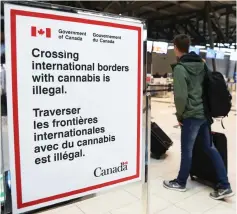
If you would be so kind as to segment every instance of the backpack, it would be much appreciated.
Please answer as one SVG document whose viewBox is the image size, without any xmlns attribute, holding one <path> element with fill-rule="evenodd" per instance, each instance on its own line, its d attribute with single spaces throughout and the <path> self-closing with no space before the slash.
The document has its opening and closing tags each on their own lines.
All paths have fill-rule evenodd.
<svg viewBox="0 0 237 214">
<path fill-rule="evenodd" d="M 205 73 L 203 85 L 203 89 L 204 107 L 206 108 L 206 112 L 209 116 L 213 118 L 224 117 L 228 116 L 229 111 L 230 112 L 232 104 L 231 103 L 232 97 L 228 89 L 227 85 L 223 76 L 220 72 L 213 72 L 209 70 L 206 64 L 205 65 Z"/>
</svg>

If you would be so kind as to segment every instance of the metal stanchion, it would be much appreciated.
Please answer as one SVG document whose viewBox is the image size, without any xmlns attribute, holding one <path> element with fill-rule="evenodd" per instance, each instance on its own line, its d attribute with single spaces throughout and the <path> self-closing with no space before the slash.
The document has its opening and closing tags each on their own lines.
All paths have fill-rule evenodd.
<svg viewBox="0 0 237 214">
<path fill-rule="evenodd" d="M 8 148 L 6 151 L 6 130 L 8 125 L 7 122 L 7 115 L 6 104 L 7 103 L 1 103 L 0 114 L 1 134 L 1 140 L 0 144 L 1 144 L 0 150 L 1 156 L 1 171 L 3 184 L 4 200 L 2 204 L 1 203 L 1 208 L 3 212 L 3 214 L 8 214 L 12 212 L 12 208 L 11 193 L 10 185 L 8 184 L 9 174 L 11 172 L 7 171 L 10 169 L 6 166 L 6 156 L 8 157 Z M 1 87 L 1 94 L 0 92 L 1 97 L 1 101 L 2 101 L 2 95 L 7 96 L 6 93 L 6 81 L 5 79 L 6 75 L 6 71 L 3 65 L 1 65 L 1 84 L 0 89 Z M 2 104 L 4 104 L 4 109 L 3 106 Z M 7 161 L 8 163 L 8 158 Z"/>
<path fill-rule="evenodd" d="M 170 92 L 174 89 L 173 88 L 172 84 L 170 84 L 165 86 L 166 88 L 160 90 L 148 90 L 144 91 L 144 92 L 146 96 L 146 101 L 145 108 L 146 106 L 145 117 L 145 128 L 146 126 L 145 135 L 145 167 L 144 171 L 145 177 L 142 186 L 142 204 L 143 202 L 142 208 L 143 214 L 150 214 L 150 205 L 149 201 L 150 195 L 150 180 L 149 176 L 150 154 L 150 150 L 151 144 L 150 140 L 151 134 L 151 93 L 154 92 L 166 91 Z M 150 87 L 149 86 L 155 86 L 157 85 L 148 85 L 148 88 L 150 89 Z"/>
<path fill-rule="evenodd" d="M 4 188 L 0 191 L 2 191 L 4 195 L 4 200 L 5 201 L 1 202 L 1 211 L 4 213 L 6 201 L 5 192 L 5 180 L 4 165 L 3 143 L 3 136 L 2 131 L 3 127 L 2 118 L 2 98 L 0 104 L 1 104 L 0 109 L 0 127 L 1 131 L 0 142 L 0 151 L 1 161 L 0 168 L 1 166 L 0 172 L 2 176 L 2 181 L 1 188 Z M 3 67 L 1 64 L 1 74 L 0 91 L 1 98 L 4 90 L 3 82 L 4 77 L 3 72 L 4 72 Z"/>
<path fill-rule="evenodd" d="M 1 106 L 0 104 L 0 128 L 1 132 L 0 139 L 0 161 L 1 159 L 0 168 L 0 172 L 2 176 L 2 182 L 4 182 L 0 184 L 1 186 L 1 194 L 3 191 L 4 196 L 2 197 L 4 197 L 4 201 L 2 202 L 1 200 L 1 213 L 4 212 L 4 204 L 5 200 L 4 181 L 4 171 L 3 167 L 4 169 L 3 164 L 4 163 L 3 156 L 3 151 L 2 147 L 3 149 L 2 140 L 2 113 L 1 115 L 2 110 L 1 105 L 2 107 L 2 103 L 0 101 Z M 1 80 L 0 91 L 0 95 L 2 95 L 2 82 Z"/>
<path fill-rule="evenodd" d="M 150 195 L 150 183 L 149 174 L 150 156 L 150 142 L 151 124 L 151 119 L 150 121 L 151 115 L 151 97 L 149 91 L 146 95 L 146 103 L 145 122 L 146 126 L 145 135 L 145 167 L 144 171 L 145 177 L 142 186 L 142 198 L 143 208 L 142 206 L 143 212 L 141 213 L 146 214 L 150 214 L 150 205 L 149 201 Z"/>
</svg>

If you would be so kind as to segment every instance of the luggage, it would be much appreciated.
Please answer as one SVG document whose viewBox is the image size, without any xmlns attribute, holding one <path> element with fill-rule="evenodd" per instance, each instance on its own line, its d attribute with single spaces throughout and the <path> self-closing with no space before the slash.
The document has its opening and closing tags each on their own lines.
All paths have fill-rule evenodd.
<svg viewBox="0 0 237 214">
<path fill-rule="evenodd" d="M 218 181 L 217 180 L 217 176 L 213 165 L 212 162 L 207 154 L 203 151 L 202 146 L 200 142 L 202 140 L 200 136 L 198 136 L 195 143 L 193 151 L 192 165 L 190 173 L 191 178 L 193 181 L 195 177 L 202 180 L 203 181 L 207 181 L 211 183 L 212 184 L 217 185 Z M 223 160 L 227 170 L 228 159 L 227 150 L 227 139 L 225 135 L 221 133 L 212 133 L 213 142 L 216 148 L 219 152 Z"/>
<path fill-rule="evenodd" d="M 166 152 L 173 143 L 172 141 L 160 127 L 154 122 L 152 122 L 151 125 L 151 157 L 156 159 L 160 159 L 161 156 L 166 153 Z"/>
</svg>

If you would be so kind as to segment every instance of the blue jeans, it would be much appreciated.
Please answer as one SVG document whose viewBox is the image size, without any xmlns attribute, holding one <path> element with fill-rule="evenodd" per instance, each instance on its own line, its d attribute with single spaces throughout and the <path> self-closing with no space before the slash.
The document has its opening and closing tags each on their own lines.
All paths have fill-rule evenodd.
<svg viewBox="0 0 237 214">
<path fill-rule="evenodd" d="M 229 188 L 230 184 L 228 180 L 226 169 L 223 161 L 218 151 L 211 142 L 210 130 L 208 122 L 204 119 L 200 119 L 188 118 L 183 121 L 183 126 L 181 132 L 181 161 L 180 170 L 177 179 L 178 183 L 183 186 L 186 186 L 187 180 L 188 179 L 192 162 L 192 154 L 195 141 L 198 134 L 202 135 L 202 140 L 203 138 L 202 145 L 204 150 L 209 156 L 211 158 L 217 174 L 219 183 L 221 188 Z"/>
</svg>

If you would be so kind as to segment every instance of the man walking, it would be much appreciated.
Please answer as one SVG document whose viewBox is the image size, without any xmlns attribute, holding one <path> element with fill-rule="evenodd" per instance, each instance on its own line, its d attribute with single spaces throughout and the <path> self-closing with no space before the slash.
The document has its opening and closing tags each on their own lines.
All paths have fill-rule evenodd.
<svg viewBox="0 0 237 214">
<path fill-rule="evenodd" d="M 202 135 L 202 146 L 205 151 L 210 157 L 217 173 L 219 183 L 217 190 L 210 194 L 210 197 L 217 200 L 233 196 L 234 194 L 229 183 L 225 166 L 223 161 L 219 153 L 211 142 L 210 131 L 210 124 L 204 113 L 204 109 L 202 96 L 203 92 L 202 86 L 204 79 L 205 70 L 204 66 L 204 62 L 201 57 L 193 52 L 189 53 L 190 41 L 189 37 L 186 35 L 177 35 L 174 40 L 174 51 L 179 63 L 173 66 L 174 78 L 174 94 L 176 110 L 177 111 L 176 115 L 179 123 L 182 127 L 181 134 L 181 161 L 180 170 L 177 178 L 173 180 L 163 182 L 164 187 L 171 190 L 186 191 L 186 185 L 189 175 L 192 162 L 192 154 L 195 141 L 198 134 Z"/>
</svg>

